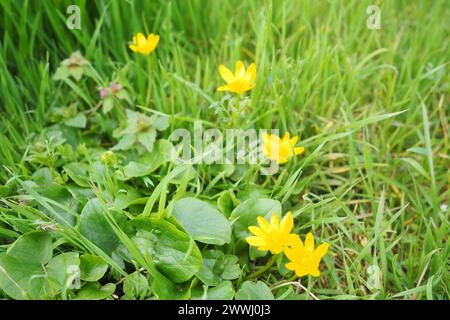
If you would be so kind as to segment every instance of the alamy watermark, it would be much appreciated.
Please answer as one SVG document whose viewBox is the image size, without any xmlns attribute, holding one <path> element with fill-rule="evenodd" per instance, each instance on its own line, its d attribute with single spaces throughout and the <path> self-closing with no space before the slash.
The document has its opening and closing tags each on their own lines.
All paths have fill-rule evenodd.
<svg viewBox="0 0 450 320">
<path fill-rule="evenodd" d="M 372 291 L 378 290 L 381 289 L 381 271 L 378 265 L 370 265 L 367 269 L 368 278 L 367 279 L 367 288 Z"/>
<path fill-rule="evenodd" d="M 70 289 L 80 289 L 81 287 L 81 274 L 80 267 L 77 265 L 69 265 L 66 270 L 66 274 L 67 276 L 65 286 Z"/>
<path fill-rule="evenodd" d="M 379 6 L 375 5 L 369 5 L 367 8 L 366 13 L 369 15 L 367 19 L 367 28 L 373 30 L 377 30 L 381 29 L 381 10 Z"/>
<path fill-rule="evenodd" d="M 69 7 L 68 5 L 66 12 L 69 16 L 66 21 L 66 25 L 69 30 L 73 30 L 75 29 L 80 30 L 81 28 L 81 11 L 79 6 L 77 5 L 70 5 Z"/>
<path fill-rule="evenodd" d="M 263 138 L 265 134 L 275 135 L 279 136 L 279 129 L 268 130 L 245 129 L 226 129 L 225 134 L 218 129 L 214 128 L 204 130 L 202 121 L 194 121 L 193 136 L 188 129 L 179 128 L 173 131 L 169 139 L 174 143 L 177 156 L 174 162 L 189 164 L 239 164 L 260 165 L 260 170 L 262 175 L 272 175 L 278 172 L 279 166 L 277 162 L 269 159 L 276 159 L 279 150 L 275 144 L 271 148 L 264 147 Z"/>
</svg>

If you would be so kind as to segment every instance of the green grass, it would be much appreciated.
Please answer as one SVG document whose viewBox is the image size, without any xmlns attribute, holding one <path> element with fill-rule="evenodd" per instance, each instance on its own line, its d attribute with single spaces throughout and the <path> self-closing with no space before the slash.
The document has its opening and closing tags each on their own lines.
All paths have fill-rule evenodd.
<svg viewBox="0 0 450 320">
<path fill-rule="evenodd" d="M 449 256 L 449 113 L 449 7 L 447 1 L 375 1 L 381 8 L 381 30 L 371 30 L 366 27 L 368 1 L 80 1 L 0 1 L 0 253 L 21 235 L 37 228 L 36 221 L 57 226 L 52 233 L 54 252 L 91 252 L 108 263 L 109 270 L 102 281 L 117 284 L 116 295 L 121 296 L 123 279 L 137 269 L 155 286 L 157 276 L 154 263 L 140 253 L 130 235 L 109 213 L 106 219 L 132 258 L 125 268 L 79 232 L 79 214 L 86 199 L 81 196 L 73 202 L 59 202 L 57 197 L 27 184 L 37 170 L 48 167 L 55 183 L 64 189 L 70 181 L 61 165 L 75 161 L 85 162 L 91 175 L 87 190 L 100 199 L 104 212 L 124 187 L 113 175 L 104 177 L 94 170 L 97 154 L 117 144 L 112 132 L 124 119 L 126 107 L 147 114 L 159 112 L 170 116 L 169 128 L 158 135 L 166 139 L 175 128 L 193 128 L 194 119 L 203 119 L 205 127 L 226 129 L 209 105 L 225 96 L 215 89 L 223 83 L 218 71 L 219 64 L 232 65 L 239 59 L 257 64 L 257 85 L 251 92 L 251 109 L 238 123 L 239 128 L 277 129 L 298 135 L 307 152 L 289 162 L 277 176 L 260 176 L 257 168 L 251 167 L 239 172 L 237 180 L 218 166 L 195 165 L 195 179 L 179 175 L 186 169 L 168 162 L 147 176 L 126 181 L 125 187 L 138 189 L 142 198 L 133 210 L 119 210 L 122 216 L 135 217 L 141 212 L 162 215 L 172 206 L 172 201 L 188 195 L 213 202 L 226 192 L 237 202 L 262 196 L 282 201 L 283 213 L 291 210 L 295 217 L 295 231 L 303 236 L 311 230 L 318 241 L 331 243 L 329 253 L 321 263 L 321 278 L 303 277 L 300 283 L 321 299 L 450 299 Z M 85 112 L 88 123 L 86 129 L 66 129 L 66 142 L 59 146 L 40 137 L 53 124 L 50 116 L 53 109 L 75 103 Z M 52 77 L 60 62 L 78 50 L 91 64 L 97 75 L 80 81 L 54 81 Z M 108 114 L 93 110 L 99 100 L 98 87 L 105 85 L 117 78 L 129 92 L 131 103 L 121 102 Z M 149 74 L 146 59 L 127 48 L 132 36 L 139 31 L 160 34 L 161 40 L 151 58 L 154 66 Z M 257 276 L 279 297 L 295 291 L 295 285 L 279 286 L 291 276 L 283 277 L 276 265 Z M 237 292 L 244 279 L 264 265 L 268 257 L 251 261 L 241 256 L 242 275 L 232 283 Z M 81 7 L 81 30 L 69 30 L 65 27 L 67 6 L 74 3 Z M 366 284 L 374 264 L 381 270 L 381 289 L 371 291 Z M 78 221 L 75 226 L 54 221 L 54 217 L 62 214 Z M 230 244 L 220 250 L 238 255 Z M 312 298 L 301 289 L 297 298 Z M 202 288 L 198 280 L 192 280 L 189 286 Z M 146 98 L 149 85 L 151 89 L 150 102 Z"/>
</svg>

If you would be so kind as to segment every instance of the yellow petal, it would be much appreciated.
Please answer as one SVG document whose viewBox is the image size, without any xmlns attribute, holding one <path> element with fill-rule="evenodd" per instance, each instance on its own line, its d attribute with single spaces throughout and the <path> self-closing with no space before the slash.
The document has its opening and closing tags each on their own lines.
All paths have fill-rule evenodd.
<svg viewBox="0 0 450 320">
<path fill-rule="evenodd" d="M 295 146 L 295 145 L 298 141 L 298 136 L 295 136 L 291 139 L 290 140 L 291 146 Z"/>
<path fill-rule="evenodd" d="M 248 228 L 250 232 L 257 236 L 263 236 L 265 235 L 264 231 L 260 228 L 255 226 L 249 226 Z"/>
<path fill-rule="evenodd" d="M 279 225 L 279 220 L 277 214 L 274 212 L 272 215 L 270 222 L 271 225 L 274 226 L 278 227 Z"/>
<path fill-rule="evenodd" d="M 295 271 L 296 276 L 298 277 L 302 277 L 308 274 L 308 270 L 307 269 L 302 267 L 298 267 Z"/>
<path fill-rule="evenodd" d="M 272 244 L 272 246 L 270 250 L 272 254 L 278 254 L 282 252 L 283 250 L 283 246 L 280 244 Z"/>
<path fill-rule="evenodd" d="M 292 262 L 288 262 L 290 263 L 286 263 L 285 266 L 288 270 L 290 270 L 294 271 L 296 268 L 296 264 Z"/>
<path fill-rule="evenodd" d="M 240 60 L 239 59 L 236 63 L 235 72 L 235 77 L 243 77 L 245 74 L 245 67 L 244 63 Z"/>
<path fill-rule="evenodd" d="M 255 63 L 251 63 L 246 72 L 246 77 L 247 81 L 251 82 L 251 83 L 255 81 L 256 77 L 256 67 Z"/>
<path fill-rule="evenodd" d="M 133 36 L 133 43 L 136 44 L 137 44 L 137 37 L 135 36 Z"/>
<path fill-rule="evenodd" d="M 145 34 L 139 33 L 137 35 L 137 44 L 138 46 L 142 44 L 145 44 L 146 42 L 146 37 L 143 35 Z"/>
<path fill-rule="evenodd" d="M 287 162 L 288 160 L 288 156 L 286 155 L 280 154 L 277 160 L 278 165 L 279 164 L 283 164 Z"/>
<path fill-rule="evenodd" d="M 282 219 L 280 223 L 280 231 L 282 231 L 284 233 L 290 233 L 293 227 L 293 218 L 291 212 L 288 212 Z"/>
<path fill-rule="evenodd" d="M 148 43 L 150 52 L 153 52 L 156 48 L 159 42 L 160 37 L 159 36 L 159 35 L 150 34 L 148 37 Z"/>
<path fill-rule="evenodd" d="M 271 246 L 269 244 L 265 244 L 265 245 L 260 246 L 259 245 L 258 250 L 263 251 L 267 251 L 271 249 Z"/>
<path fill-rule="evenodd" d="M 223 85 L 225 86 L 221 86 L 217 88 L 217 91 L 230 91 L 230 89 L 228 85 Z"/>
<path fill-rule="evenodd" d="M 157 34 L 154 39 L 154 43 L 155 47 L 158 45 L 160 38 L 159 34 L 158 36 Z"/>
<path fill-rule="evenodd" d="M 269 145 L 270 143 L 270 135 L 267 133 L 265 131 L 262 135 L 262 137 L 263 143 Z"/>
<path fill-rule="evenodd" d="M 290 140 L 290 133 L 288 132 L 286 132 L 282 139 L 283 142 Z"/>
<path fill-rule="evenodd" d="M 287 256 L 289 260 L 294 261 L 298 261 L 300 257 L 301 249 L 299 246 L 294 246 L 296 247 L 288 248 L 290 247 L 285 247 L 284 250 L 285 255 Z"/>
<path fill-rule="evenodd" d="M 294 153 L 297 155 L 302 154 L 304 151 L 305 150 L 304 147 L 298 147 L 294 148 Z"/>
<path fill-rule="evenodd" d="M 289 234 L 286 241 L 286 245 L 291 246 L 298 246 L 303 248 L 303 244 L 300 238 L 297 234 Z"/>
<path fill-rule="evenodd" d="M 138 52 L 138 47 L 135 45 L 129 45 L 129 48 L 134 52 Z"/>
<path fill-rule="evenodd" d="M 305 249 L 308 251 L 313 252 L 314 250 L 314 238 L 312 233 L 308 233 L 306 236 L 305 243 Z"/>
<path fill-rule="evenodd" d="M 319 272 L 318 268 L 314 268 L 308 272 L 312 275 L 311 276 L 315 277 L 319 277 L 320 275 L 320 270 Z"/>
<path fill-rule="evenodd" d="M 219 72 L 222 78 L 228 83 L 232 82 L 234 81 L 234 77 L 233 73 L 224 65 L 222 63 L 219 67 Z"/>
<path fill-rule="evenodd" d="M 314 254 L 315 258 L 319 260 L 327 253 L 329 246 L 329 244 L 328 243 L 324 243 L 320 245 L 315 249 Z"/>
<path fill-rule="evenodd" d="M 266 241 L 263 239 L 259 237 L 255 236 L 251 236 L 246 238 L 247 243 L 248 243 L 253 246 L 262 246 L 266 244 Z"/>
<path fill-rule="evenodd" d="M 267 232 L 270 227 L 270 226 L 269 222 L 265 219 L 263 217 L 259 216 L 258 218 L 257 216 L 257 221 L 263 231 Z"/>
</svg>

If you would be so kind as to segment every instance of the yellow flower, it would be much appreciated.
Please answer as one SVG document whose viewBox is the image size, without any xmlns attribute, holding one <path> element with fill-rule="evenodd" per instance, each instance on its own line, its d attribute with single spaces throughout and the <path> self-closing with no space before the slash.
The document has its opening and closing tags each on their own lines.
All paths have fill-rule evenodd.
<svg viewBox="0 0 450 320">
<path fill-rule="evenodd" d="M 236 93 L 241 94 L 254 88 L 256 84 L 255 82 L 256 76 L 256 67 L 254 63 L 250 64 L 250 65 L 246 71 L 243 62 L 239 60 L 236 64 L 234 75 L 228 68 L 223 65 L 220 65 L 219 70 L 221 77 L 225 80 L 227 84 L 218 88 L 217 91 L 227 91 Z"/>
<path fill-rule="evenodd" d="M 274 212 L 271 218 L 270 223 L 261 216 L 257 218 L 258 223 L 260 227 L 254 226 L 250 226 L 249 229 L 254 236 L 247 237 L 246 240 L 251 246 L 257 246 L 259 250 L 264 251 L 270 250 L 272 254 L 277 254 L 283 251 L 285 247 L 301 241 L 297 235 L 291 233 L 293 226 L 293 219 L 292 215 L 289 211 L 280 222 L 276 214 Z"/>
<path fill-rule="evenodd" d="M 132 51 L 140 53 L 144 55 L 148 55 L 153 52 L 156 48 L 158 44 L 160 38 L 159 35 L 156 35 L 152 33 L 146 38 L 143 33 L 138 33 L 137 35 L 133 37 L 133 44 L 130 44 L 129 47 Z"/>
<path fill-rule="evenodd" d="M 295 274 L 299 277 L 307 275 L 311 275 L 317 277 L 321 274 L 318 268 L 321 259 L 326 253 L 328 251 L 329 245 L 328 243 L 324 243 L 320 245 L 314 250 L 314 238 L 311 232 L 306 235 L 305 243 L 304 246 L 300 238 L 298 238 L 298 241 L 292 246 L 284 249 L 284 252 L 291 262 L 287 263 L 286 266 L 287 269 L 295 271 Z"/>
<path fill-rule="evenodd" d="M 294 147 L 298 140 L 298 136 L 294 136 L 291 140 L 289 133 L 285 133 L 282 139 L 275 135 L 270 135 L 266 133 L 262 137 L 263 141 L 262 150 L 266 157 L 277 162 L 278 164 L 282 164 L 286 163 L 293 154 L 298 155 L 304 152 L 304 147 Z"/>
</svg>

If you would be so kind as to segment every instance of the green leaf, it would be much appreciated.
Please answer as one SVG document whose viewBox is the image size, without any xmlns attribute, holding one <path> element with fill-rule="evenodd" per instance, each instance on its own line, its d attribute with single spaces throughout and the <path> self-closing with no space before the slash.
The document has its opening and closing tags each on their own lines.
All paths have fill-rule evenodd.
<svg viewBox="0 0 450 320">
<path fill-rule="evenodd" d="M 180 286 L 175 284 L 161 273 L 157 272 L 153 275 L 152 290 L 154 295 L 158 298 L 164 300 L 188 300 L 191 296 L 191 291 L 190 286 Z"/>
<path fill-rule="evenodd" d="M 108 264 L 100 257 L 89 254 L 83 254 L 80 258 L 80 262 L 81 280 L 93 282 L 101 279 L 106 272 L 108 268 Z"/>
<path fill-rule="evenodd" d="M 233 287 L 231 281 L 224 281 L 215 287 L 211 288 L 208 289 L 207 294 L 207 299 L 210 300 L 232 300 L 235 294 L 234 288 Z"/>
<path fill-rule="evenodd" d="M 203 263 L 200 271 L 196 275 L 202 282 L 209 286 L 217 286 L 223 280 L 231 280 L 236 279 L 240 276 L 241 272 L 238 262 L 238 257 L 228 254 L 224 255 L 222 251 L 216 250 L 207 250 L 202 252 Z"/>
<path fill-rule="evenodd" d="M 109 112 L 113 108 L 114 104 L 114 97 L 110 96 L 106 96 L 103 101 L 102 104 L 102 110 L 105 114 Z"/>
<path fill-rule="evenodd" d="M 112 283 L 108 283 L 103 286 L 102 286 L 97 282 L 90 282 L 85 285 L 78 293 L 77 298 L 79 300 L 98 300 L 105 299 L 109 297 L 115 292 L 116 286 Z"/>
<path fill-rule="evenodd" d="M 80 218 L 80 224 L 79 226 L 81 234 L 91 241 L 108 254 L 111 254 L 121 242 L 115 233 L 105 215 L 110 214 L 110 217 L 116 221 L 119 226 L 124 225 L 127 220 L 125 216 L 115 211 L 111 211 L 107 212 L 102 206 L 98 198 L 88 200 L 81 213 Z"/>
<path fill-rule="evenodd" d="M 257 217 L 262 216 L 266 218 L 266 219 L 270 219 L 273 213 L 277 214 L 280 219 L 281 215 L 281 204 L 279 201 L 266 198 L 260 198 L 258 199 L 249 199 L 243 202 L 236 207 L 233 211 L 230 217 L 230 220 L 234 220 L 237 219 L 233 226 L 233 233 L 237 239 L 244 240 L 249 234 L 248 227 L 253 225 L 257 225 Z"/>
<path fill-rule="evenodd" d="M 68 286 L 71 282 L 72 277 L 79 275 L 79 269 L 80 261 L 79 254 L 75 252 L 69 252 L 63 253 L 52 258 L 46 267 L 48 275 L 50 279 L 50 285 L 56 285 L 56 292 Z"/>
<path fill-rule="evenodd" d="M 4 253 L 5 254 L 0 254 L 0 289 L 10 297 L 17 300 L 32 299 L 29 289 L 33 282 L 32 277 L 38 275 L 45 276 L 45 271 L 42 265 L 38 263 L 27 263 L 23 260 L 14 257 Z"/>
<path fill-rule="evenodd" d="M 151 128 L 144 132 L 138 133 L 137 138 L 138 141 L 145 147 L 148 152 L 150 152 L 154 149 L 153 148 L 156 138 L 156 130 L 153 128 Z"/>
<path fill-rule="evenodd" d="M 152 152 L 144 153 L 141 157 L 140 155 L 139 161 L 132 161 L 127 164 L 124 168 L 123 175 L 124 173 L 124 179 L 130 179 L 136 177 L 146 176 L 157 169 L 163 164 L 168 161 L 172 158 L 174 146 L 167 140 L 160 139 L 155 143 L 154 148 Z"/>
<path fill-rule="evenodd" d="M 117 195 L 114 201 L 114 207 L 121 209 L 125 209 L 134 204 L 142 203 L 145 204 L 146 200 L 146 198 L 141 195 L 136 189 L 132 188 L 129 187 L 126 191 L 126 193 L 121 193 Z"/>
<path fill-rule="evenodd" d="M 40 191 L 40 195 L 44 197 L 52 200 L 56 202 L 62 206 L 58 206 L 52 203 L 47 203 L 47 206 L 40 205 L 39 209 L 52 219 L 53 219 L 65 226 L 75 226 L 76 222 L 76 215 L 75 213 L 78 209 L 78 202 L 66 188 L 58 185 L 54 183 L 49 183 L 36 188 Z M 74 211 L 72 213 L 68 211 Z M 48 208 L 49 206 L 51 210 Z"/>
<path fill-rule="evenodd" d="M 123 290 L 127 297 L 139 299 L 144 299 L 147 294 L 149 290 L 149 284 L 147 278 L 143 275 L 140 272 L 136 271 L 126 277 L 123 286 Z"/>
<path fill-rule="evenodd" d="M 53 80 L 57 81 L 59 80 L 63 80 L 67 79 L 70 75 L 70 73 L 67 67 L 63 66 L 60 66 L 55 72 L 54 77 L 53 75 Z"/>
<path fill-rule="evenodd" d="M 172 215 L 174 217 L 179 221 L 194 240 L 209 244 L 222 245 L 231 241 L 231 227 L 229 222 L 222 213 L 206 202 L 191 197 L 176 201 L 173 208 Z"/>
<path fill-rule="evenodd" d="M 84 68 L 82 67 L 70 67 L 69 70 L 70 76 L 71 74 L 78 83 L 80 81 L 82 77 L 84 72 Z"/>
<path fill-rule="evenodd" d="M 118 142 L 111 150 L 125 150 L 129 149 L 133 146 L 136 141 L 136 136 L 133 134 L 124 134 Z"/>
<path fill-rule="evenodd" d="M 168 128 L 169 123 L 168 121 L 168 117 L 164 116 L 154 116 L 152 118 L 154 117 L 153 124 L 154 128 L 159 131 L 162 131 Z"/>
<path fill-rule="evenodd" d="M 45 264 L 49 262 L 52 257 L 53 251 L 52 242 L 52 238 L 48 233 L 35 231 L 25 234 L 18 239 L 8 248 L 7 253 L 10 257 L 25 261 L 31 264 Z"/>
<path fill-rule="evenodd" d="M 246 281 L 242 285 L 236 294 L 236 300 L 274 300 L 274 297 L 270 289 L 266 284 L 261 281 L 256 282 Z"/>
<path fill-rule="evenodd" d="M 83 163 L 77 162 L 73 162 L 65 165 L 63 167 L 64 170 L 67 174 L 78 186 L 83 187 L 90 188 L 91 186 L 89 183 L 89 166 Z"/>
<path fill-rule="evenodd" d="M 214 286 L 218 285 L 221 281 L 221 274 L 223 270 L 223 263 L 224 255 L 222 251 L 216 250 L 208 250 L 203 252 L 202 253 L 202 259 L 203 263 L 201 269 L 196 275 L 201 281 L 209 286 Z"/>
<path fill-rule="evenodd" d="M 221 275 L 222 279 L 229 280 L 238 279 L 242 271 L 239 265 L 239 258 L 236 256 L 228 254 L 227 253 L 224 257 L 223 264 L 222 269 L 223 267 L 223 271 Z"/>
<path fill-rule="evenodd" d="M 125 113 L 126 111 L 127 121 L 127 126 L 123 132 L 123 133 L 128 134 L 133 134 L 139 131 L 139 124 L 142 123 L 146 123 L 151 124 L 150 118 L 145 115 L 135 111 L 126 108 Z M 143 119 L 140 122 L 139 119 Z"/>
<path fill-rule="evenodd" d="M 150 257 L 156 267 L 167 277 L 177 284 L 188 280 L 199 271 L 202 265 L 202 258 L 199 250 L 196 244 L 186 232 L 178 229 L 172 224 L 166 220 L 150 217 L 133 219 L 132 222 L 139 230 L 134 239 L 144 256 Z"/>
<path fill-rule="evenodd" d="M 226 190 L 227 191 L 222 192 L 217 200 L 217 206 L 224 215 L 228 218 L 229 218 L 234 207 L 234 204 L 232 198 L 230 194 L 230 191 Z"/>
<path fill-rule="evenodd" d="M 87 119 L 84 113 L 79 113 L 74 117 L 64 121 L 64 123 L 68 126 L 78 128 L 84 128 L 86 127 Z"/>
</svg>

